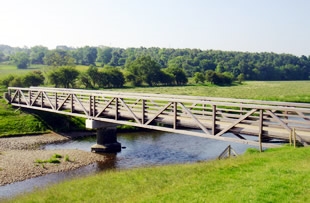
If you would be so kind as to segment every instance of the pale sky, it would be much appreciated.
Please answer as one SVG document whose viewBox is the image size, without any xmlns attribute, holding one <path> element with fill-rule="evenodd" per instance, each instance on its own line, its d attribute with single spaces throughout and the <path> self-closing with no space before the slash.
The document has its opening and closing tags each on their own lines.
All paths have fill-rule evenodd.
<svg viewBox="0 0 310 203">
<path fill-rule="evenodd" d="M 65 45 L 75 47 L 104 45 L 123 48 L 134 47 L 191 48 L 231 51 L 288 53 L 296 55 L 310 55 L 310 0 L 0 0 L 0 44 L 23 47 L 23 46 L 32 47 L 36 45 L 42 45 L 52 49 L 59 45 Z"/>
</svg>

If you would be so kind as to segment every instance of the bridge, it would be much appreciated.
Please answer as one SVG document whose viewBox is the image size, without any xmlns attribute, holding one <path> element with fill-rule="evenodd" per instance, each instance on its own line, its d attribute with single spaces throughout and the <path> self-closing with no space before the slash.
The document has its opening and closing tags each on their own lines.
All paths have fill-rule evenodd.
<svg viewBox="0 0 310 203">
<path fill-rule="evenodd" d="M 268 141 L 275 139 L 296 141 L 305 145 L 310 142 L 310 104 L 306 103 L 301 103 L 266 101 L 239 99 L 173 95 L 130 93 L 107 91 L 36 87 L 26 88 L 9 87 L 5 97 L 11 105 L 18 107 L 38 110 L 61 114 L 86 118 L 86 127 L 94 129 L 97 129 L 97 145 L 92 147 L 92 151 L 120 151 L 121 145 L 117 142 L 116 133 L 116 125 L 128 125 L 136 127 L 201 137 L 218 140 L 235 142 L 263 147 L 270 147 L 274 145 Z"/>
</svg>

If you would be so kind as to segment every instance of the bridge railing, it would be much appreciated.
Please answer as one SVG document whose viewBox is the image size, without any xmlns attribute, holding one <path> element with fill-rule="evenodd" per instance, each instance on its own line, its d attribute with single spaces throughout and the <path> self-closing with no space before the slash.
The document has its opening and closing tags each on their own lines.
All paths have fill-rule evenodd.
<svg viewBox="0 0 310 203">
<path fill-rule="evenodd" d="M 245 135 L 261 136 L 265 139 L 270 138 L 288 139 L 294 131 L 300 142 L 310 142 L 310 104 L 304 103 L 281 102 L 235 99 L 188 96 L 154 94 L 128 93 L 109 91 L 102 91 L 71 89 L 47 88 L 35 87 L 27 88 L 9 87 L 7 97 L 12 105 L 27 108 L 83 117 L 89 119 L 98 120 L 108 122 L 131 125 L 144 128 L 180 133 L 217 139 L 244 142 L 253 144 L 251 139 L 246 140 Z M 228 132 L 232 133 L 234 137 L 227 137 Z M 184 128 L 192 128 L 197 130 L 187 130 Z"/>
</svg>

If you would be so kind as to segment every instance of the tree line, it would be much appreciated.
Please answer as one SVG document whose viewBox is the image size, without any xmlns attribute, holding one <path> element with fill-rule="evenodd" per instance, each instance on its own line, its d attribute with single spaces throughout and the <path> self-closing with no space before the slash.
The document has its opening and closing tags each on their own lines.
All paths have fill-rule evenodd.
<svg viewBox="0 0 310 203">
<path fill-rule="evenodd" d="M 73 71 L 75 65 L 85 65 L 90 67 L 86 73 L 77 73 L 75 79 L 81 85 L 87 88 L 114 87 L 121 87 L 126 82 L 130 82 L 133 86 L 147 85 L 151 86 L 158 85 L 183 85 L 187 83 L 189 77 L 193 77 L 195 82 L 200 83 L 207 81 L 216 84 L 231 84 L 232 81 L 236 80 L 240 82 L 244 80 L 310 80 L 310 56 L 296 56 L 289 54 L 236 52 L 232 51 L 207 50 L 193 49 L 149 48 L 130 48 L 124 49 L 104 46 L 94 47 L 87 46 L 79 48 L 73 48 L 65 46 L 58 46 L 55 50 L 50 50 L 46 47 L 42 46 L 37 46 L 30 48 L 15 48 L 5 45 L 0 45 L 0 62 L 9 60 L 15 63 L 17 67 L 22 69 L 26 68 L 31 64 L 45 64 L 52 68 L 48 76 L 48 80 L 56 86 L 72 86 L 71 82 L 64 85 L 56 81 L 65 81 L 57 76 L 65 73 L 64 67 L 70 67 Z"/>
</svg>

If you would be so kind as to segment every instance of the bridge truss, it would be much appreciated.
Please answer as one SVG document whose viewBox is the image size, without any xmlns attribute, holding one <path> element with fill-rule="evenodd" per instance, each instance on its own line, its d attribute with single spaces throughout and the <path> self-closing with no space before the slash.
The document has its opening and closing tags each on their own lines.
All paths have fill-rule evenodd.
<svg viewBox="0 0 310 203">
<path fill-rule="evenodd" d="M 183 134 L 226 141 L 236 142 L 253 145 L 259 145 L 261 140 L 269 140 L 274 138 L 288 140 L 295 137 L 300 142 L 304 144 L 310 141 L 310 104 L 306 103 L 277 102 L 237 99 L 170 95 L 154 94 L 128 93 L 109 91 L 103 91 L 72 89 L 48 88 L 43 88 L 35 87 L 27 88 L 9 87 L 5 97 L 14 106 L 25 108 L 39 110 L 73 116 L 83 117 L 88 119 L 124 125 L 129 125 L 149 129 Z M 249 135 L 256 136 L 256 140 L 244 135 Z M 262 143 L 266 146 L 270 146 L 270 143 Z"/>
</svg>

